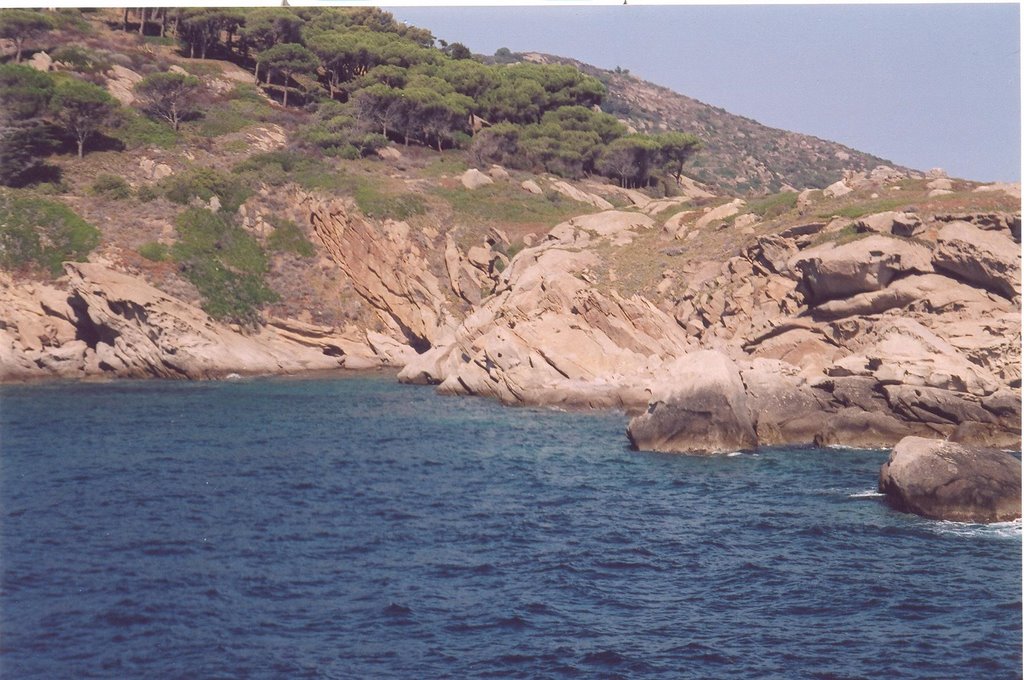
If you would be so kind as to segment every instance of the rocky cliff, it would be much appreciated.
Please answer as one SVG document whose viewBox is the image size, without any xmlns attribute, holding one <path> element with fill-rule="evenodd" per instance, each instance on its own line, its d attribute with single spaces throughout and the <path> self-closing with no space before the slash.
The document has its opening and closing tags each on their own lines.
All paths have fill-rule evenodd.
<svg viewBox="0 0 1024 680">
<path fill-rule="evenodd" d="M 435 384 L 444 393 L 493 397 L 509 404 L 623 408 L 634 415 L 628 434 L 636 448 L 709 453 L 783 443 L 884 447 L 910 434 L 997 446 L 1018 446 L 1020 434 L 1020 212 L 944 212 L 934 200 L 929 208 L 800 221 L 801 213 L 827 214 L 842 204 L 836 196 L 805 194 L 801 206 L 774 222 L 745 211 L 744 202 L 698 204 L 707 198 L 656 201 L 632 191 L 627 207 L 581 214 L 556 226 L 508 259 L 491 236 L 464 250 L 447 231 L 413 230 L 406 222 L 367 219 L 349 202 L 294 189 L 289 202 L 326 255 L 379 318 L 384 332 L 352 328 L 346 330 L 269 317 L 257 333 L 217 323 L 197 308 L 105 264 L 67 263 L 62 287 L 0 280 L 4 313 L 0 325 L 3 378 L 88 376 L 209 378 L 238 374 L 281 373 L 340 367 L 400 366 L 402 381 Z M 864 175 L 847 179 L 861 191 L 887 191 L 904 179 Z M 645 259 L 671 262 L 671 267 L 637 284 Z M 622 201 L 621 189 L 591 184 L 576 189 Z M 702 259 L 723 243 L 734 243 L 732 255 Z"/>
</svg>

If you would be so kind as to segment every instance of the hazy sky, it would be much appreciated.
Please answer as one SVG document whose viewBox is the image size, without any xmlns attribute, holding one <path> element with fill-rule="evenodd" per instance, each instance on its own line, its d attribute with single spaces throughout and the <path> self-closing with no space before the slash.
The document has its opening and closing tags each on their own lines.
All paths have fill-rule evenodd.
<svg viewBox="0 0 1024 680">
<path fill-rule="evenodd" d="M 477 53 L 492 54 L 500 47 L 568 56 L 605 68 L 626 67 L 635 75 L 764 124 L 829 139 L 922 170 L 940 166 L 953 176 L 984 181 L 1019 181 L 1021 164 L 1020 21 L 1018 4 L 647 6 L 627 6 L 497 7 L 387 7 L 399 20 L 430 29 L 439 39 L 462 42 Z"/>
</svg>

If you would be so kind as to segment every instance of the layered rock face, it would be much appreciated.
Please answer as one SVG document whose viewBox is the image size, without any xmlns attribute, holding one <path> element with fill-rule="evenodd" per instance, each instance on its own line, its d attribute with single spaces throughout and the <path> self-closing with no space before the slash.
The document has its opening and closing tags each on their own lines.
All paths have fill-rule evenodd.
<svg viewBox="0 0 1024 680">
<path fill-rule="evenodd" d="M 654 222 L 636 214 L 611 211 L 558 225 L 540 245 L 521 251 L 499 277 L 495 292 L 429 350 L 407 364 L 398 377 L 405 382 L 437 383 L 443 393 L 490 396 L 510 404 L 643 408 L 649 397 L 649 382 L 669 361 L 696 347 L 669 315 L 638 295 L 627 299 L 613 291 L 602 293 L 586 280 L 601 258 L 589 247 L 602 242 L 626 239 L 638 229 L 650 228 Z"/>
<path fill-rule="evenodd" d="M 656 219 L 663 209 L 678 210 L 687 199 L 650 200 L 638 193 L 618 190 L 635 208 L 605 210 L 569 219 L 509 259 L 498 245 L 509 242 L 500 232 L 463 251 L 449 230 L 413 229 L 404 222 L 368 220 L 344 201 L 298 192 L 291 203 L 351 286 L 377 313 L 379 328 L 339 331 L 286 319 L 269 319 L 257 334 L 229 327 L 134 277 L 97 264 L 68 264 L 65 289 L 0 279 L 0 377 L 109 375 L 207 378 L 233 373 L 275 373 L 336 367 L 403 366 L 401 381 L 436 384 L 443 393 L 488 396 L 509 404 L 623 408 L 636 417 L 627 431 L 635 448 L 695 452 L 731 451 L 782 443 L 883 447 L 912 435 L 1001 447 L 1020 446 L 1020 213 L 939 214 L 888 213 L 799 224 L 781 232 L 749 238 L 740 253 L 723 260 L 681 260 L 648 295 L 623 295 L 614 272 L 640 266 L 668 238 L 696 233 L 700 217 Z M 717 217 L 700 229 L 723 230 Z"/>
<path fill-rule="evenodd" d="M 1021 517 L 1021 462 L 1013 456 L 1003 451 L 965 446 L 953 443 L 908 436 L 899 442 L 879 472 L 879 490 L 896 509 L 934 519 L 964 522 L 985 523 L 1014 520 Z"/>
<path fill-rule="evenodd" d="M 670 451 L 729 451 L 782 443 L 883 447 L 911 434 L 1013 447 L 1020 442 L 1020 322 L 1018 216 L 940 216 L 926 222 L 914 215 L 891 213 L 864 218 L 850 237 L 846 224 L 811 223 L 757 239 L 739 255 L 722 262 L 689 263 L 690 276 L 680 276 L 671 310 L 639 296 L 625 298 L 596 284 L 592 273 L 620 247 L 653 226 L 641 214 L 606 211 L 557 225 L 542 243 L 520 253 L 498 279 L 496 292 L 402 371 L 400 380 L 438 384 L 441 392 L 492 396 L 506 403 L 623 407 L 638 414 L 627 431 L 636 448 Z"/>
<path fill-rule="evenodd" d="M 360 338 L 335 334 L 328 329 L 292 320 L 273 320 L 257 334 L 244 334 L 238 329 L 217 322 L 201 310 L 152 287 L 140 279 L 95 263 L 66 263 L 67 291 L 41 284 L 17 285 L 6 275 L 0 275 L 0 305 L 5 309 L 0 324 L 0 379 L 26 379 L 57 376 L 71 379 L 90 376 L 210 379 L 233 374 L 268 374 L 378 365 L 384 361 Z"/>
</svg>

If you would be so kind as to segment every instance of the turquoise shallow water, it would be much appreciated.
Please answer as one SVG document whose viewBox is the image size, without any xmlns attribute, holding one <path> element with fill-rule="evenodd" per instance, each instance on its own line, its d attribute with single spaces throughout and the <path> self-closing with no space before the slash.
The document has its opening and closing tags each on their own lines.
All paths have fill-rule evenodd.
<svg viewBox="0 0 1024 680">
<path fill-rule="evenodd" d="M 353 378 L 202 383 L 139 382 L 5 387 L 0 390 L 0 669 L 4 678 L 372 678 L 496 677 L 763 678 L 1006 678 L 1021 676 L 1021 532 L 1019 523 L 984 527 L 934 522 L 889 511 L 872 493 L 883 451 L 773 449 L 731 457 L 699 458 L 628 451 L 623 416 L 503 408 L 489 401 L 438 397 L 428 388 L 400 386 L 385 378 Z"/>
</svg>

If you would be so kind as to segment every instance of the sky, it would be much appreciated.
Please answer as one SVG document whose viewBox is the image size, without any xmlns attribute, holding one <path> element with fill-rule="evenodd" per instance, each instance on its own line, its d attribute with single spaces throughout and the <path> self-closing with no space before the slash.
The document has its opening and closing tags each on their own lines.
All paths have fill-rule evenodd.
<svg viewBox="0 0 1024 680">
<path fill-rule="evenodd" d="M 1021 181 L 1020 5 L 1014 4 L 790 5 L 637 5 L 628 5 L 600 6 L 585 4 L 564 6 L 416 7 L 384 6 L 399 20 L 431 30 L 437 38 L 464 44 L 477 54 L 492 54 L 502 46 L 517 52 L 535 51 L 570 57 L 604 68 L 621 67 L 644 79 L 763 124 L 828 139 L 918 170 L 942 167 L 952 176 L 979 181 Z"/>
</svg>

